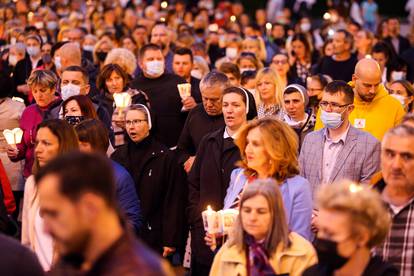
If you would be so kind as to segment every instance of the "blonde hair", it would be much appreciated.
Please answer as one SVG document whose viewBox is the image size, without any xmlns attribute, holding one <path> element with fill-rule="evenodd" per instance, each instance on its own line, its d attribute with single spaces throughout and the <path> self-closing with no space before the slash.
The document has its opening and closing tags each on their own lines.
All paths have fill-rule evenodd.
<svg viewBox="0 0 414 276">
<path fill-rule="evenodd" d="M 255 55 L 251 53 L 244 53 L 242 52 L 236 62 L 237 66 L 241 67 L 240 66 L 241 60 L 247 60 L 253 63 L 256 69 L 259 70 L 263 68 L 263 63 L 258 59 L 257 59 Z"/>
<path fill-rule="evenodd" d="M 93 59 L 95 63 L 98 63 L 98 59 L 96 54 L 100 48 L 103 44 L 108 43 L 111 49 L 115 48 L 114 47 L 113 43 L 109 38 L 105 37 L 104 37 L 100 39 L 99 39 L 96 43 L 94 47 L 93 54 Z"/>
<path fill-rule="evenodd" d="M 349 215 L 349 220 L 352 237 L 357 237 L 360 233 L 361 226 L 369 231 L 370 237 L 367 243 L 367 247 L 371 248 L 382 243 L 388 232 L 390 225 L 390 216 L 384 206 L 380 197 L 379 193 L 369 187 L 354 183 L 350 181 L 344 181 L 322 186 L 317 194 L 317 204 L 319 209 L 323 209 L 342 212 Z"/>
<path fill-rule="evenodd" d="M 113 48 L 108 54 L 105 60 L 104 65 L 111 64 L 118 64 L 124 71 L 130 75 L 133 75 L 136 69 L 137 65 L 137 60 L 135 56 L 130 50 L 123 48 Z"/>
<path fill-rule="evenodd" d="M 286 124 L 282 121 L 270 118 L 265 118 L 257 120 L 252 120 L 242 127 L 235 142 L 240 151 L 241 159 L 238 164 L 240 167 L 244 168 L 246 176 L 250 176 L 258 173 L 248 166 L 245 151 L 247 144 L 247 136 L 250 131 L 257 128 L 259 129 L 262 136 L 262 141 L 269 161 L 268 174 L 272 176 L 280 183 L 289 178 L 299 174 L 299 167 L 297 158 L 298 144 L 298 138 L 295 132 Z"/>
<path fill-rule="evenodd" d="M 34 70 L 33 70 L 29 77 L 27 81 L 27 85 L 31 88 L 38 85 L 44 87 L 46 87 L 52 89 L 56 89 L 56 84 L 57 86 L 58 79 L 56 75 L 53 71 L 42 69 L 36 69 Z"/>
<path fill-rule="evenodd" d="M 245 233 L 242 222 L 243 218 L 242 208 L 245 201 L 256 196 L 260 195 L 266 198 L 271 216 L 271 223 L 269 226 L 269 230 L 265 239 L 264 244 L 266 250 L 269 256 L 275 255 L 278 244 L 282 243 L 284 249 L 290 246 L 289 237 L 289 232 L 282 196 L 277 184 L 274 180 L 268 179 L 266 180 L 256 180 L 247 186 L 245 190 L 242 194 L 239 206 L 239 215 L 236 220 L 231 232 L 230 233 L 228 242 L 230 246 L 236 246 L 239 251 L 245 251 L 246 245 L 244 241 Z"/>
<path fill-rule="evenodd" d="M 261 98 L 260 93 L 258 90 L 258 84 L 261 80 L 262 78 L 266 76 L 270 77 L 271 80 L 274 85 L 275 89 L 274 98 L 275 96 L 276 103 L 274 104 L 281 106 L 283 105 L 283 89 L 281 85 L 281 81 L 278 75 L 271 68 L 267 67 L 258 71 L 255 81 L 256 83 L 256 89 L 258 92 L 255 96 L 256 105 L 259 106 L 263 102 Z"/>
<path fill-rule="evenodd" d="M 242 51 L 246 46 L 247 44 L 252 42 L 256 44 L 256 46 L 258 49 L 258 53 L 256 53 L 259 60 L 264 61 L 265 61 L 267 57 L 265 45 L 263 41 L 257 38 L 250 37 L 246 37 L 242 42 L 241 45 Z"/>
</svg>

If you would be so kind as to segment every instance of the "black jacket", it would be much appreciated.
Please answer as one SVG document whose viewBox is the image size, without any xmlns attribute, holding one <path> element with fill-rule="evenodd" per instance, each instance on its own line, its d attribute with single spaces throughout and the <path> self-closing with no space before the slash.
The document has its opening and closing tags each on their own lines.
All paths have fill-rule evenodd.
<svg viewBox="0 0 414 276">
<path fill-rule="evenodd" d="M 390 44 L 394 49 L 397 54 L 400 55 L 405 51 L 409 49 L 410 47 L 410 43 L 408 39 L 400 35 L 398 35 L 399 47 L 398 49 L 395 49 L 393 43 L 392 44 L 392 39 L 393 38 L 389 37 L 384 38 L 384 41 Z"/>
<path fill-rule="evenodd" d="M 199 104 L 189 112 L 188 116 L 178 142 L 178 149 L 181 155 L 180 161 L 186 161 L 189 156 L 194 156 L 203 137 L 207 134 L 225 126 L 224 120 L 222 114 L 215 116 L 211 116 L 207 114 L 202 104 Z"/>
<path fill-rule="evenodd" d="M 13 95 L 14 96 L 22 97 L 26 102 L 26 104 L 28 104 L 27 100 L 27 96 L 22 94 L 19 92 L 17 92 L 17 86 L 25 84 L 31 73 L 33 68 L 32 69 L 32 64 L 29 55 L 26 54 L 25 58 L 24 59 L 19 61 L 14 68 L 13 77 L 14 92 Z M 44 64 L 41 58 L 36 66 L 38 67 Z"/>
<path fill-rule="evenodd" d="M 184 208 L 186 199 L 185 175 L 183 169 L 179 167 L 174 155 L 167 147 L 156 141 L 151 137 L 147 137 L 139 143 L 135 143 L 128 138 L 128 142 L 124 145 L 120 147 L 112 154 L 111 158 L 126 168 L 133 178 L 135 182 L 137 194 L 141 201 L 141 207 L 144 224 L 139 235 L 148 245 L 161 254 L 163 246 L 176 247 L 182 246 L 183 242 L 183 231 L 185 224 Z"/>
<path fill-rule="evenodd" d="M 131 87 L 145 92 L 149 98 L 151 108 L 156 116 L 156 123 L 154 127 L 154 137 L 164 144 L 169 147 L 173 147 L 177 145 L 178 139 L 185 122 L 188 112 L 181 112 L 182 105 L 180 96 L 178 90 L 177 85 L 181 83 L 185 83 L 185 80 L 178 76 L 171 74 L 166 73 L 155 79 L 146 78 L 143 74 L 140 75 L 132 82 Z"/>
<path fill-rule="evenodd" d="M 200 143 L 193 166 L 188 177 L 189 183 L 189 202 L 187 211 L 191 228 L 192 250 L 192 257 L 196 258 L 200 263 L 210 265 L 213 259 L 213 255 L 210 249 L 205 245 L 204 238 L 205 234 L 202 223 L 201 212 L 206 209 L 207 205 L 211 205 L 214 210 L 218 210 L 222 209 L 232 170 L 236 168 L 235 164 L 240 158 L 240 154 L 238 149 L 231 138 L 223 139 L 224 130 L 224 126 L 218 130 L 206 135 Z"/>
</svg>

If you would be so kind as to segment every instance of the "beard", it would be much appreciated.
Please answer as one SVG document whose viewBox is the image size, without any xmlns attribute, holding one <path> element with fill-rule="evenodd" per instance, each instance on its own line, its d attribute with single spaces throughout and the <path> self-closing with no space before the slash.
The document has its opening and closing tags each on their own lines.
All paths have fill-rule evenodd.
<svg viewBox="0 0 414 276">
<path fill-rule="evenodd" d="M 51 235 L 55 243 L 57 250 L 62 256 L 66 256 L 70 257 L 75 256 L 83 256 L 84 253 L 89 244 L 91 235 L 90 231 L 86 230 L 81 230 L 76 232 L 70 238 L 66 239 L 62 239 L 51 233 Z"/>
</svg>

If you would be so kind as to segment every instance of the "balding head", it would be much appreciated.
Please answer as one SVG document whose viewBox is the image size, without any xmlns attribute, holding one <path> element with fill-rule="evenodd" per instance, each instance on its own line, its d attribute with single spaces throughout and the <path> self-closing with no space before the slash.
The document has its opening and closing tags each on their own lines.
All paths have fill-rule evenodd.
<svg viewBox="0 0 414 276">
<path fill-rule="evenodd" d="M 59 49 L 59 55 L 61 59 L 62 70 L 69 66 L 81 66 L 81 51 L 79 46 L 78 43 L 74 43 L 72 42 L 64 45 Z"/>
<path fill-rule="evenodd" d="M 379 65 L 374 59 L 368 58 L 364 58 L 359 61 L 356 66 L 354 74 L 352 78 L 355 84 L 355 95 L 358 99 L 366 102 L 370 102 L 374 99 L 378 92 L 377 89 L 381 82 L 382 73 Z"/>
</svg>

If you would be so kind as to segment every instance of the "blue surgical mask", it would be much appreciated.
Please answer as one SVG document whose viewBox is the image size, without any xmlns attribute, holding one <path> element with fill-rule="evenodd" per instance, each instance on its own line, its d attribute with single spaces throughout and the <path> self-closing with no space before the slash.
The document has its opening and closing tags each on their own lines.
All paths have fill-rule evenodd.
<svg viewBox="0 0 414 276">
<path fill-rule="evenodd" d="M 321 119 L 326 128 L 331 129 L 335 129 L 339 128 L 342 124 L 343 122 L 342 115 L 341 113 L 331 112 L 327 112 L 323 110 L 321 110 Z"/>
</svg>

